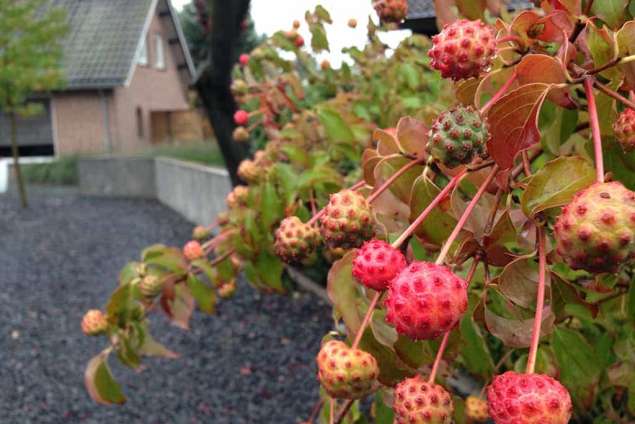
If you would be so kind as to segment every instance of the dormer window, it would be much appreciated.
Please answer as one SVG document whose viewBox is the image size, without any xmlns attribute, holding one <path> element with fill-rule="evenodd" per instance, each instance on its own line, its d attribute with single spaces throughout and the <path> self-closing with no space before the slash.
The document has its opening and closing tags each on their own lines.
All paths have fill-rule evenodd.
<svg viewBox="0 0 635 424">
<path fill-rule="evenodd" d="M 165 69 L 165 63 L 164 44 L 161 35 L 157 34 L 155 36 L 155 69 Z"/>
<path fill-rule="evenodd" d="M 141 65 L 148 65 L 148 48 L 146 39 L 144 38 L 142 43 L 139 48 L 139 50 L 137 53 L 137 63 Z"/>
</svg>

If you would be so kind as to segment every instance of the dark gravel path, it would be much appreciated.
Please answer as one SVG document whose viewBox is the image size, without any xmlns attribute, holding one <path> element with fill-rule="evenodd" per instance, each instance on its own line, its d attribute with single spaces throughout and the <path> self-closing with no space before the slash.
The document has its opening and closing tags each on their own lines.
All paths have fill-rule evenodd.
<svg viewBox="0 0 635 424">
<path fill-rule="evenodd" d="M 154 202 L 85 198 L 63 191 L 31 191 L 31 209 L 21 212 L 16 197 L 0 197 L 0 423 L 35 423 L 166 423 L 295 423 L 306 416 L 318 396 L 313 359 L 322 336 L 330 327 L 329 308 L 308 294 L 297 294 L 293 297 L 261 296 L 242 283 L 235 298 L 220 305 L 218 315 L 210 317 L 195 313 L 190 333 L 171 327 L 163 317 L 155 320 L 153 327 L 155 337 L 184 356 L 176 360 L 149 360 L 149 368 L 139 375 L 118 366 L 115 358 L 110 362 L 130 401 L 123 407 L 95 406 L 83 388 L 83 372 L 86 361 L 101 350 L 104 340 L 84 337 L 78 328 L 83 312 L 89 308 L 103 305 L 114 286 L 119 269 L 129 260 L 136 258 L 141 248 L 155 242 L 180 245 L 189 237 L 191 226 L 171 211 Z"/>
</svg>

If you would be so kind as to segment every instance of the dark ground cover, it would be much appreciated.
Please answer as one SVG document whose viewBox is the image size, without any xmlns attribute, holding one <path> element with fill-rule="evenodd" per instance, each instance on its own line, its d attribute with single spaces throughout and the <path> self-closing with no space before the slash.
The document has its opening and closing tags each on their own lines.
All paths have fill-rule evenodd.
<svg viewBox="0 0 635 424">
<path fill-rule="evenodd" d="M 48 189 L 31 192 L 31 208 L 25 211 L 19 209 L 17 197 L 0 196 L 0 370 L 0 423 L 166 423 L 294 423 L 307 416 L 318 395 L 313 360 L 322 335 L 330 328 L 330 309 L 313 296 L 300 293 L 290 297 L 261 296 L 241 281 L 236 297 L 220 304 L 216 317 L 195 313 L 191 332 L 184 332 L 169 325 L 163 317 L 155 317 L 152 328 L 156 338 L 183 355 L 179 360 L 148 360 L 149 369 L 138 374 L 118 366 L 115 357 L 110 363 L 130 400 L 123 407 L 105 407 L 94 404 L 83 388 L 83 373 L 86 362 L 103 347 L 105 339 L 83 337 L 78 325 L 85 310 L 102 306 L 115 285 L 119 269 L 129 260 L 135 259 L 143 247 L 156 242 L 181 245 L 188 239 L 192 226 L 156 202 L 89 198 L 77 196 L 73 191 Z"/>
</svg>

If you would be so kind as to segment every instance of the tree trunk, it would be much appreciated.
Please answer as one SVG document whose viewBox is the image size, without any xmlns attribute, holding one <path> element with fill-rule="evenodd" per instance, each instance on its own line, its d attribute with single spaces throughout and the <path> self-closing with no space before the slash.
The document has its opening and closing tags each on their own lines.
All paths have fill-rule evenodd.
<svg viewBox="0 0 635 424">
<path fill-rule="evenodd" d="M 238 40 L 242 31 L 241 24 L 246 17 L 249 9 L 249 0 L 236 0 L 229 2 L 225 0 L 212 0 L 212 21 L 210 39 L 210 51 L 209 64 L 199 77 L 196 84 L 201 100 L 206 108 L 208 117 L 212 125 L 233 185 L 240 183 L 237 173 L 238 164 L 249 155 L 248 146 L 235 142 L 232 135 L 235 127 L 233 115 L 237 109 L 235 101 L 231 92 L 231 72 L 237 58 L 237 52 Z"/>
<path fill-rule="evenodd" d="M 22 176 L 19 160 L 19 150 L 17 142 L 17 118 L 15 112 L 10 112 L 10 136 L 11 148 L 13 159 L 14 170 L 19 192 L 22 207 L 27 209 L 28 204 L 25 186 Z"/>
</svg>

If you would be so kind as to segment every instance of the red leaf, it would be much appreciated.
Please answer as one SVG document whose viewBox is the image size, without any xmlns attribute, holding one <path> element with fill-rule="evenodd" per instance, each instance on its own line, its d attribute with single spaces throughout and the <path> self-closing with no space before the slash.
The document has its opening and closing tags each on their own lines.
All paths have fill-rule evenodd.
<svg viewBox="0 0 635 424">
<path fill-rule="evenodd" d="M 540 133 L 538 127 L 538 113 L 552 85 L 543 83 L 532 83 L 520 87 L 510 92 L 504 96 L 493 105 L 488 114 L 491 137 L 487 145 L 489 154 L 503 170 L 511 168 L 518 153 L 532 146 L 540 141 Z"/>
<path fill-rule="evenodd" d="M 547 55 L 541 54 L 529 54 L 519 63 L 516 69 L 519 82 L 521 86 L 524 85 L 537 82 L 558 84 L 566 82 L 566 77 L 564 68 L 559 60 Z M 562 107 L 572 108 L 576 105 L 570 100 L 569 92 L 567 88 L 552 90 L 549 94 L 549 99 Z"/>
</svg>

